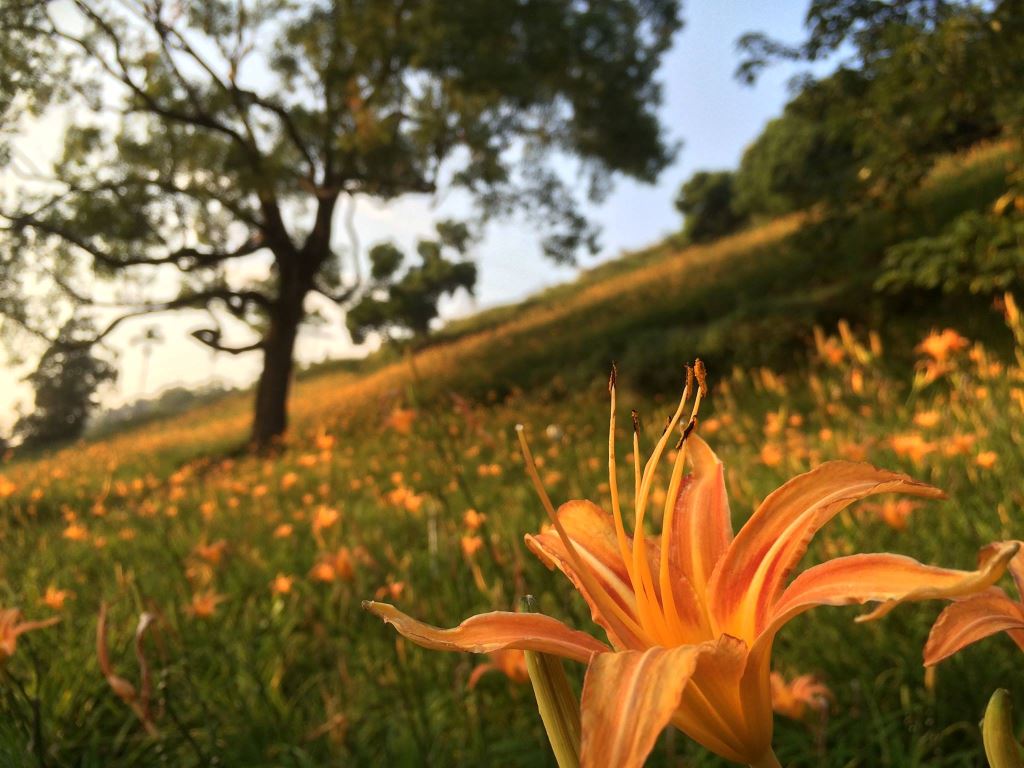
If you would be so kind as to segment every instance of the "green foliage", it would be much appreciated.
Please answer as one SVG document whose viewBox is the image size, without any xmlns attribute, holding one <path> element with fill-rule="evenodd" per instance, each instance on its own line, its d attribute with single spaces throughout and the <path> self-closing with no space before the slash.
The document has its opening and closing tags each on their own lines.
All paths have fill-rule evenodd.
<svg viewBox="0 0 1024 768">
<path fill-rule="evenodd" d="M 964 293 L 991 295 L 1010 290 L 1019 290 L 1024 280 L 1024 215 L 1018 212 L 1001 215 L 971 211 L 959 216 L 941 234 L 900 243 L 887 250 L 882 272 L 876 284 L 879 289 L 896 293 L 912 289 L 939 290 L 947 294 Z"/>
<path fill-rule="evenodd" d="M 429 333 L 431 322 L 437 317 L 439 299 L 462 289 L 472 293 L 477 279 L 477 265 L 463 259 L 470 242 L 469 230 L 463 223 L 443 222 L 437 226 L 438 240 L 418 242 L 417 250 L 421 264 L 409 267 L 400 277 L 398 273 L 405 258 L 401 250 L 391 243 L 376 245 L 370 252 L 372 282 L 367 292 L 348 312 L 346 322 L 354 343 L 364 342 L 368 333 L 375 332 L 390 335 L 394 333 L 409 333 L 420 340 Z"/>
<path fill-rule="evenodd" d="M 54 41 L 41 38 L 35 31 L 45 17 L 47 0 L 3 0 L 0 4 L 0 163 L 11 161 L 7 141 L 18 128 L 19 118 L 27 112 L 37 114 L 45 107 L 60 85 L 61 72 L 52 59 Z"/>
<path fill-rule="evenodd" d="M 684 216 L 684 234 L 691 242 L 705 242 L 732 233 L 743 224 L 743 217 L 736 213 L 734 207 L 734 196 L 735 178 L 733 173 L 728 171 L 711 172 L 707 171 L 699 171 L 683 184 L 675 201 L 675 206 Z"/>
<path fill-rule="evenodd" d="M 847 202 L 859 183 L 855 144 L 856 127 L 849 114 L 864 97 L 863 79 L 849 70 L 841 69 L 825 80 L 805 84 L 804 88 L 786 107 L 782 116 L 769 122 L 763 131 L 744 153 L 735 178 L 735 209 L 743 215 L 766 218 L 808 208 L 819 203 L 842 205 Z"/>
<path fill-rule="evenodd" d="M 20 441 L 23 449 L 51 448 L 62 443 L 73 441 L 84 432 L 89 415 L 98 404 L 97 393 L 103 386 L 116 380 L 117 372 L 113 365 L 95 355 L 90 339 L 95 330 L 88 321 L 74 317 L 63 326 L 58 337 L 43 354 L 35 371 L 26 378 L 35 391 L 34 410 L 17 421 L 13 433 Z"/>
<path fill-rule="evenodd" d="M 805 75 L 798 94 L 779 123 L 772 123 L 745 158 L 746 175 L 741 168 L 738 193 L 744 210 L 778 212 L 821 202 L 900 204 L 919 183 L 938 157 L 1004 131 L 1014 133 L 1024 115 L 1024 28 L 1020 23 L 1020 0 L 1003 0 L 994 4 L 932 0 L 896 3 L 864 2 L 860 0 L 813 0 L 806 18 L 807 40 L 794 46 L 751 33 L 739 41 L 746 57 L 737 74 L 751 82 L 766 65 L 777 60 L 814 61 L 833 52 L 845 57 L 835 73 L 821 80 Z"/>
</svg>

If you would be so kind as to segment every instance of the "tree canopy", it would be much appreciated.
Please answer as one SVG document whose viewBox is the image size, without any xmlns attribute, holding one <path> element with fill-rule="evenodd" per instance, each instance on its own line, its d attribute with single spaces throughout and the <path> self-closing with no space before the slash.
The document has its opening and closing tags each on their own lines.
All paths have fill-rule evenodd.
<svg viewBox="0 0 1024 768">
<path fill-rule="evenodd" d="M 465 225 L 451 222 L 440 222 L 436 240 L 420 240 L 416 249 L 421 263 L 402 269 L 406 255 L 392 243 L 379 244 L 370 250 L 371 275 L 369 289 L 349 311 L 346 318 L 347 325 L 354 341 L 361 343 L 371 331 L 388 335 L 407 333 L 420 340 L 429 333 L 431 323 L 438 317 L 438 302 L 442 296 L 451 295 L 461 289 L 472 293 L 477 279 L 477 266 L 464 258 L 471 238 Z"/>
<path fill-rule="evenodd" d="M 835 179 L 844 196 L 895 202 L 918 185 L 938 156 L 994 136 L 1020 120 L 1024 106 L 1021 85 L 1024 81 L 1024 4 L 1017 0 L 983 3 L 966 0 L 812 0 L 805 19 L 806 39 L 795 44 L 774 40 L 761 33 L 746 34 L 738 41 L 743 58 L 736 75 L 751 83 L 765 67 L 776 61 L 814 62 L 832 54 L 840 59 L 838 71 L 822 80 L 808 75 L 797 81 L 798 92 L 782 119 L 790 125 L 775 124 L 768 130 L 795 140 L 795 148 L 780 140 L 779 150 L 805 154 L 803 159 L 828 162 L 817 178 L 828 185 Z M 808 169 L 797 161 L 788 171 L 795 174 Z"/>
<path fill-rule="evenodd" d="M 476 202 L 479 220 L 523 211 L 548 234 L 543 247 L 553 259 L 568 260 L 595 241 L 595 232 L 553 159 L 575 157 L 591 198 L 600 199 L 617 173 L 651 182 L 674 155 L 655 114 L 661 95 L 655 72 L 680 23 L 677 0 L 371 0 L 321 0 L 312 2 L 224 0 L 75 0 L 37 5 L 17 25 L 17 35 L 46 50 L 47 66 L 42 72 L 25 59 L 20 70 L 34 75 L 17 81 L 27 99 L 53 96 L 84 114 L 68 130 L 52 178 L 45 179 L 28 158 L 10 160 L 33 179 L 0 207 L 0 309 L 21 328 L 50 341 L 75 305 L 97 308 L 101 337 L 132 316 L 157 311 L 204 310 L 211 322 L 194 336 L 214 349 L 234 353 L 262 350 L 265 365 L 257 389 L 254 440 L 263 445 L 284 430 L 294 342 L 311 293 L 346 308 L 364 289 L 358 248 L 337 242 L 338 218 L 364 196 L 382 200 L 462 188 Z M 271 266 L 262 278 L 238 265 L 247 261 Z"/>
<path fill-rule="evenodd" d="M 692 242 L 705 242 L 731 233 L 743 223 L 743 216 L 737 212 L 735 201 L 735 174 L 730 171 L 698 171 L 683 184 L 675 200 L 675 206 L 684 216 L 684 235 Z"/>
</svg>

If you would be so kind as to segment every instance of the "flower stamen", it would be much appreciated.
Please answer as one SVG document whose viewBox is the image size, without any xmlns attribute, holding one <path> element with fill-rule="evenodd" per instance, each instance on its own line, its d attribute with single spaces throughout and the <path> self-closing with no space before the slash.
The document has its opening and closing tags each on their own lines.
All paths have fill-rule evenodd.
<svg viewBox="0 0 1024 768">
<path fill-rule="evenodd" d="M 540 499 L 582 582 L 606 616 L 613 616 L 624 624 L 628 630 L 646 642 L 654 643 L 649 633 L 620 607 L 611 596 L 592 575 L 591 570 L 585 563 L 561 522 L 539 476 L 533 456 L 526 438 L 524 426 L 516 424 L 516 430 L 528 475 Z"/>
</svg>

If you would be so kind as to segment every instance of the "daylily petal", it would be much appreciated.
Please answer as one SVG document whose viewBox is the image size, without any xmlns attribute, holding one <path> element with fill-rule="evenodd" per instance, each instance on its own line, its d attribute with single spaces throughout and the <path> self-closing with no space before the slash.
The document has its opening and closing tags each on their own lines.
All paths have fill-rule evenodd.
<svg viewBox="0 0 1024 768">
<path fill-rule="evenodd" d="M 1024 542 L 1018 541 L 1020 548 L 1015 556 L 1010 562 L 1008 568 L 1014 581 L 1018 594 L 1020 600 L 1024 601 Z M 985 549 L 995 548 L 1009 542 L 997 542 L 990 545 Z"/>
<path fill-rule="evenodd" d="M 724 635 L 713 642 L 706 643 L 690 682 L 683 692 L 680 707 L 673 719 L 673 724 L 693 739 L 710 750 L 734 762 L 752 763 L 769 748 L 773 729 L 773 720 L 768 683 L 768 656 L 752 657 L 746 644 L 739 639 Z M 758 667 L 763 660 L 764 670 Z"/>
<path fill-rule="evenodd" d="M 982 549 L 979 556 L 979 567 L 958 583 L 925 585 L 902 597 L 886 601 L 869 613 L 856 617 L 858 622 L 874 620 L 885 615 L 903 602 L 933 599 L 958 599 L 982 592 L 996 583 L 1006 571 L 1008 564 L 1020 549 L 1020 543 L 1013 541 L 996 544 Z"/>
<path fill-rule="evenodd" d="M 1002 631 L 1008 631 L 1020 647 L 1024 650 L 1024 606 L 1011 600 L 1000 589 L 992 589 L 949 605 L 940 615 L 933 626 L 924 650 L 924 662 L 927 667 L 937 664 L 970 644 Z"/>
<path fill-rule="evenodd" d="M 686 447 L 693 469 L 680 488 L 675 504 L 670 535 L 670 566 L 674 571 L 683 573 L 702 599 L 707 584 L 715 565 L 727 549 L 733 537 L 732 526 L 722 463 L 706 443 L 697 434 L 691 434 L 687 440 Z"/>
<path fill-rule="evenodd" d="M 557 512 L 559 519 L 583 561 L 590 568 L 591 574 L 628 616 L 632 617 L 640 624 L 635 596 L 628 572 L 622 559 L 612 517 L 589 501 L 576 500 L 563 504 Z M 650 644 L 613 616 L 606 616 L 600 609 L 580 577 L 559 536 L 552 530 L 525 537 L 526 545 L 549 567 L 556 567 L 568 577 L 590 606 L 594 621 L 606 631 L 613 645 L 620 649 L 645 647 Z M 680 601 L 679 609 L 684 618 L 697 621 L 700 614 L 691 595 Z M 656 573 L 660 551 L 655 542 L 648 540 L 646 546 L 652 570 Z"/>
<path fill-rule="evenodd" d="M 593 654 L 609 651 L 607 646 L 589 635 L 570 628 L 553 617 L 532 613 L 494 612 L 472 616 L 454 629 L 442 629 L 415 620 L 389 604 L 365 601 L 363 607 L 393 626 L 401 634 L 418 645 L 437 650 L 491 653 L 506 649 L 531 650 L 587 663 Z"/>
<path fill-rule="evenodd" d="M 597 654 L 589 666 L 583 688 L 581 707 L 582 729 L 581 768 L 611 766 L 623 768 L 637 768 L 643 764 L 661 731 L 668 725 L 680 704 L 680 698 L 696 666 L 701 646 L 686 645 L 673 648 L 654 647 L 644 651 L 626 651 Z"/>
<path fill-rule="evenodd" d="M 740 531 L 716 566 L 709 585 L 710 610 L 720 630 L 752 641 L 757 626 L 764 626 L 769 608 L 781 591 L 791 571 L 803 556 L 813 535 L 838 512 L 855 501 L 870 495 L 898 491 L 919 496 L 938 498 L 943 496 L 941 491 L 900 474 L 878 469 L 867 464 L 834 460 L 789 481 L 767 497 Z"/>
<path fill-rule="evenodd" d="M 884 602 L 883 606 L 868 616 L 875 618 L 887 612 L 899 602 L 928 599 L 961 597 L 985 589 L 999 579 L 1016 549 L 1007 548 L 987 558 L 978 571 L 955 570 L 926 565 L 906 556 L 884 553 L 855 555 L 833 559 L 804 571 L 792 582 L 772 608 L 764 627 L 758 627 L 758 631 L 773 632 L 797 615 L 815 606 L 861 604 L 868 602 Z"/>
</svg>

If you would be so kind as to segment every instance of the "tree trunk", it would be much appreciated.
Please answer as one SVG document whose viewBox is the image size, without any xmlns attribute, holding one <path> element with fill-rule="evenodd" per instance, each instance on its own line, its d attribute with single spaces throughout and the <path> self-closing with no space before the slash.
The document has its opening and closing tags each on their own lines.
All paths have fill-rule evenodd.
<svg viewBox="0 0 1024 768">
<path fill-rule="evenodd" d="M 251 442 L 256 449 L 265 449 L 284 434 L 287 427 L 287 403 L 294 365 L 293 356 L 299 325 L 303 317 L 303 301 L 306 291 L 302 289 L 287 290 L 282 286 L 281 296 L 270 315 L 268 328 L 264 340 L 264 364 L 257 386 Z"/>
</svg>

